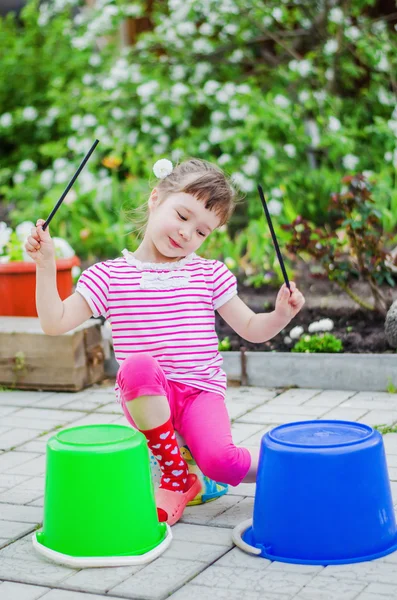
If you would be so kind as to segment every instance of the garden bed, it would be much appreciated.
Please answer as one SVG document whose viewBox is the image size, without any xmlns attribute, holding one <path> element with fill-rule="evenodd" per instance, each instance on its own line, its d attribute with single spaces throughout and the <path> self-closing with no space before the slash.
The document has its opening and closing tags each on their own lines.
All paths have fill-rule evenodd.
<svg viewBox="0 0 397 600">
<path fill-rule="evenodd" d="M 251 343 L 238 336 L 223 320 L 216 312 L 216 328 L 220 341 L 227 337 L 230 341 L 230 350 L 237 351 L 243 346 L 251 352 L 290 352 L 296 340 L 291 344 L 285 344 L 284 339 L 293 327 L 300 325 L 307 334 L 309 324 L 320 319 L 329 318 L 334 322 L 333 334 L 342 341 L 344 353 L 392 353 L 396 352 L 387 343 L 384 332 L 384 324 L 385 320 L 382 316 L 363 310 L 345 293 L 336 284 L 325 279 L 317 279 L 310 277 L 307 272 L 301 270 L 297 279 L 298 288 L 305 294 L 306 304 L 302 310 L 281 333 L 265 343 Z M 269 287 L 258 289 L 247 287 L 240 283 L 238 287 L 239 295 L 246 304 L 256 313 L 273 311 L 277 290 Z M 356 282 L 351 285 L 354 292 L 367 301 L 370 301 L 371 296 L 369 288 L 365 283 Z M 387 287 L 383 291 L 389 295 L 391 304 L 397 297 L 397 291 Z"/>
</svg>

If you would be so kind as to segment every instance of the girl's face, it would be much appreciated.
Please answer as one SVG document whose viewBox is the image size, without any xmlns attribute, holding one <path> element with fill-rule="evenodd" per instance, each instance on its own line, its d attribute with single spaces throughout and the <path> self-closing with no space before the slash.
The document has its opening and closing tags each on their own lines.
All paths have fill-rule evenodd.
<svg viewBox="0 0 397 600">
<path fill-rule="evenodd" d="M 146 231 L 154 246 L 160 255 L 169 259 L 178 260 L 197 250 L 212 231 L 220 225 L 220 219 L 214 212 L 205 208 L 204 203 L 198 200 L 192 195 L 182 192 L 171 194 L 160 203 L 156 188 L 154 189 L 149 200 L 149 219 Z"/>
</svg>

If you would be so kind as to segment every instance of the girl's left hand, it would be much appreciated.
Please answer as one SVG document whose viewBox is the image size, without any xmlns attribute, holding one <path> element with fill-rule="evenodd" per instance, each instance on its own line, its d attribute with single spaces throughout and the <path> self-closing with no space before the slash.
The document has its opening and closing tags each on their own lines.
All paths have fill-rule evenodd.
<svg viewBox="0 0 397 600">
<path fill-rule="evenodd" d="M 275 311 L 278 317 L 288 322 L 299 312 L 305 303 L 305 299 L 301 292 L 299 291 L 294 282 L 290 282 L 291 293 L 285 283 L 283 284 L 278 293 L 276 300 Z"/>
</svg>

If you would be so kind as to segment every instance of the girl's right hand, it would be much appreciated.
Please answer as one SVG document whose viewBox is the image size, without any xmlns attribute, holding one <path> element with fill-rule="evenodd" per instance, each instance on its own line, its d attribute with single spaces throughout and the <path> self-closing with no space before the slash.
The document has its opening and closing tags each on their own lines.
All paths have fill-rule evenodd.
<svg viewBox="0 0 397 600">
<path fill-rule="evenodd" d="M 53 241 L 50 235 L 48 227 L 43 231 L 42 227 L 45 222 L 43 219 L 37 219 L 36 227 L 31 229 L 31 234 L 28 238 L 25 244 L 25 249 L 27 253 L 35 262 L 38 267 L 44 267 L 48 264 L 53 264 L 55 260 L 55 250 Z"/>
</svg>

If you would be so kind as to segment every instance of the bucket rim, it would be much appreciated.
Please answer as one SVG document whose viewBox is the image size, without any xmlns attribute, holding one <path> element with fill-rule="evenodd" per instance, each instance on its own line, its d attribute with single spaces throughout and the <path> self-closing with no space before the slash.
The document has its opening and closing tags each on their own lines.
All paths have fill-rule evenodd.
<svg viewBox="0 0 397 600">
<path fill-rule="evenodd" d="M 140 565 L 148 563 L 159 557 L 170 545 L 172 538 L 172 534 L 171 527 L 166 522 L 166 534 L 159 544 L 150 550 L 143 554 L 137 555 L 122 556 L 78 557 L 62 553 L 51 549 L 38 542 L 37 535 L 41 531 L 35 531 L 32 537 L 33 546 L 37 552 L 53 562 L 74 568 L 83 568 L 106 567 Z"/>
<path fill-rule="evenodd" d="M 248 519 L 235 527 L 232 533 L 232 538 L 235 545 L 245 552 L 257 555 L 268 560 L 291 564 L 314 565 L 319 565 L 324 566 L 333 565 L 350 564 L 371 561 L 383 557 L 397 550 L 397 531 L 395 534 L 394 539 L 391 545 L 381 551 L 367 555 L 366 554 L 359 556 L 343 559 L 302 559 L 279 556 L 265 550 L 264 546 L 260 544 L 256 545 L 251 545 L 252 537 L 252 519 Z"/>
<path fill-rule="evenodd" d="M 325 419 L 321 420 L 317 419 L 312 419 L 308 420 L 296 421 L 279 425 L 265 433 L 265 437 L 268 437 L 272 442 L 282 446 L 310 449 L 317 448 L 340 448 L 362 444 L 364 442 L 366 442 L 377 433 L 376 430 L 369 425 L 352 421 L 331 419 Z M 336 425 L 344 425 L 367 431 L 366 435 L 360 438 L 336 443 L 320 444 L 312 443 L 308 444 L 285 440 L 278 438 L 277 433 L 281 430 L 287 430 L 300 425 L 312 425 L 323 426 L 327 424 Z"/>
</svg>

